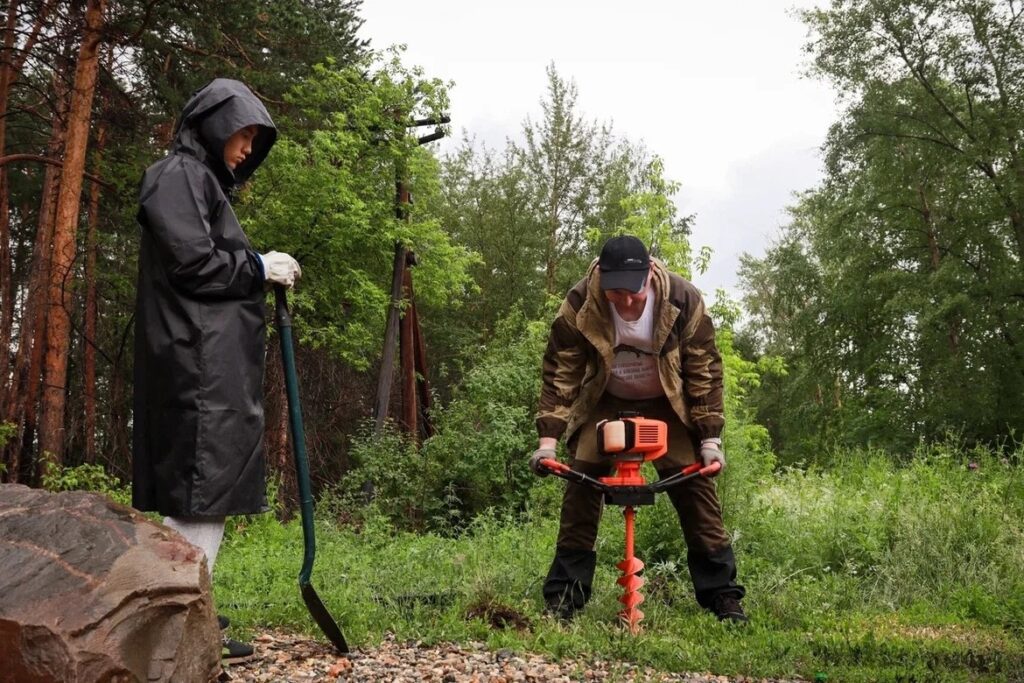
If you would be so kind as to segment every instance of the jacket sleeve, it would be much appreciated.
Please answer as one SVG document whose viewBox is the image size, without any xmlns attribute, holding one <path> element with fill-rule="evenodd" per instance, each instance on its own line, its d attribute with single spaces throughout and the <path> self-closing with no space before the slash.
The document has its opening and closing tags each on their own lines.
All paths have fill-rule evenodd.
<svg viewBox="0 0 1024 683">
<path fill-rule="evenodd" d="M 683 332 L 680 338 L 681 370 L 683 389 L 690 411 L 690 415 L 700 438 L 720 437 L 724 427 L 723 366 L 720 354 L 715 343 L 715 330 L 700 293 L 696 288 L 692 287 L 686 292 L 683 312 L 687 315 Z"/>
<path fill-rule="evenodd" d="M 574 324 L 569 321 L 563 312 L 553 322 L 543 360 L 541 397 L 536 423 L 539 437 L 560 438 L 567 428 L 571 407 L 579 393 L 586 367 L 587 359 L 586 341 Z"/>
<path fill-rule="evenodd" d="M 217 247 L 211 236 L 210 220 L 213 209 L 208 198 L 216 195 L 206 187 L 208 179 L 200 172 L 186 164 L 177 164 L 160 175 L 151 191 L 141 198 L 140 218 L 155 242 L 170 283 L 179 291 L 191 296 L 227 299 L 245 297 L 263 285 L 262 265 L 256 252 L 249 249 L 226 250 Z"/>
</svg>

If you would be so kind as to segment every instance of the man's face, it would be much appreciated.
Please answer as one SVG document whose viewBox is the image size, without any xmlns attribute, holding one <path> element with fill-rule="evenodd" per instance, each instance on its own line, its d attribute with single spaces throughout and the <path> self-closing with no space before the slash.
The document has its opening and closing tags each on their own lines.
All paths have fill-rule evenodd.
<svg viewBox="0 0 1024 683">
<path fill-rule="evenodd" d="M 643 286 L 639 292 L 635 292 L 625 289 L 616 289 L 604 290 L 604 294 L 607 300 L 612 303 L 620 314 L 631 312 L 642 312 L 649 292 L 650 274 L 649 274 Z"/>
<path fill-rule="evenodd" d="M 244 161 L 251 152 L 252 147 L 252 143 L 258 132 L 258 126 L 254 125 L 250 125 L 240 129 L 233 134 L 228 140 L 225 145 L 223 154 L 225 163 L 229 169 L 233 171 L 236 167 Z"/>
</svg>

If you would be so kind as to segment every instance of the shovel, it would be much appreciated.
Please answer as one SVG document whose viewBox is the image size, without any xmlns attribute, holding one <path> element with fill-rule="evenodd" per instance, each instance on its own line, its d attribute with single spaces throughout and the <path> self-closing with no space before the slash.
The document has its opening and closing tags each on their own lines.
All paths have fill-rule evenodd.
<svg viewBox="0 0 1024 683">
<path fill-rule="evenodd" d="M 315 554 L 315 541 L 313 505 L 297 380 L 292 339 L 292 323 L 287 307 L 286 289 L 281 285 L 275 285 L 276 320 L 279 332 L 286 388 L 290 426 L 297 476 L 304 544 L 303 562 L 299 576 L 299 586 L 306 607 L 321 630 L 341 654 L 349 653 L 349 649 L 341 630 L 317 594 L 310 581 Z"/>
</svg>

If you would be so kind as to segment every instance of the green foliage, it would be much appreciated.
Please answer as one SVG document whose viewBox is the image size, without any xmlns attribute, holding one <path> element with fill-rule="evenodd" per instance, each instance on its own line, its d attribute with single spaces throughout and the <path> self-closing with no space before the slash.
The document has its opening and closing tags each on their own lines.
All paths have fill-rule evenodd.
<svg viewBox="0 0 1024 683">
<path fill-rule="evenodd" d="M 1010 93 L 1024 92 L 1024 49 L 1013 5 L 985 1 L 965 3 L 840 0 L 828 7 L 801 13 L 811 30 L 812 72 L 842 89 L 847 106 L 825 144 L 826 176 L 821 186 L 799 197 L 788 229 L 762 259 L 744 259 L 742 274 L 754 353 L 783 358 L 787 374 L 774 374 L 754 397 L 760 419 L 769 427 L 784 460 L 811 458 L 832 447 L 868 445 L 905 453 L 921 440 L 940 440 L 951 430 L 972 441 L 993 445 L 1024 428 L 1024 354 L 1021 349 L 1024 314 L 1020 265 L 1024 256 L 1024 181 L 1019 132 L 1024 126 L 1024 100 Z"/>
<path fill-rule="evenodd" d="M 551 296 L 563 293 L 579 277 L 580 265 L 576 260 L 587 253 L 586 229 L 595 206 L 599 205 L 600 190 L 611 163 L 614 140 L 609 126 L 586 120 L 577 105 L 578 92 L 574 82 L 561 76 L 552 63 L 547 68 L 547 93 L 541 104 L 542 114 L 537 121 L 528 118 L 523 125 L 524 145 L 513 147 L 526 172 L 525 179 L 529 207 L 541 232 L 542 258 L 538 264 L 544 269 L 544 291 Z"/>
<path fill-rule="evenodd" d="M 107 473 L 103 466 L 95 464 L 83 464 L 75 466 L 59 466 L 51 458 L 45 458 L 41 483 L 43 488 L 53 492 L 68 491 L 90 491 L 103 494 L 116 502 L 126 505 L 131 505 L 131 488 L 120 481 L 117 477 Z"/>
<path fill-rule="evenodd" d="M 214 5 L 192 2 L 172 4 L 154 3 L 143 0 L 127 0 L 112 7 L 109 17 L 111 34 L 123 41 L 125 36 L 134 35 L 134 43 L 130 45 L 134 69 L 132 79 L 146 83 L 149 98 L 163 105 L 172 116 L 179 112 L 190 94 L 213 78 L 222 77 L 241 79 L 262 97 L 278 102 L 294 83 L 307 75 L 310 66 L 332 58 L 343 64 L 352 64 L 365 54 L 367 43 L 355 35 L 364 21 L 357 15 L 362 0 L 236 0 L 229 4 Z"/>
<path fill-rule="evenodd" d="M 0 422 L 0 449 L 2 449 L 10 438 L 16 434 L 17 427 L 15 424 L 7 422 Z M 0 461 L 0 476 L 6 471 L 6 464 Z"/>
<path fill-rule="evenodd" d="M 560 296 L 578 281 L 607 238 L 626 232 L 638 235 L 677 272 L 689 273 L 691 255 L 688 239 L 692 217 L 679 215 L 673 198 L 680 184 L 664 177 L 663 161 L 643 146 L 613 133 L 611 126 L 590 120 L 578 109 L 576 85 L 549 66 L 547 88 L 539 116 L 523 121 L 523 143 L 510 140 L 502 151 L 491 150 L 470 138 L 441 161 L 442 193 L 434 210 L 457 242 L 473 250 L 481 259 L 470 268 L 475 286 L 465 292 L 460 311 L 444 310 L 442 322 L 426 326 L 444 368 L 461 366 L 479 342 L 489 340 L 500 320 L 516 307 L 529 319 L 539 319 L 550 296 Z"/>
<path fill-rule="evenodd" d="M 476 348 L 477 362 L 466 374 L 449 404 L 435 414 L 436 435 L 426 440 L 420 449 L 396 429 L 387 429 L 375 437 L 369 430 L 355 437 L 351 454 L 355 465 L 341 484 L 338 517 L 358 516 L 362 521 L 366 514 L 383 514 L 391 523 L 408 529 L 459 530 L 489 508 L 512 514 L 526 511 L 530 488 L 536 479 L 525 465 L 527 455 L 535 446 L 533 415 L 540 382 L 540 359 L 548 328 L 542 323 L 528 322 L 520 312 L 514 312 L 500 323 L 492 341 Z M 372 498 L 373 512 L 352 508 L 352 502 Z M 364 489 L 368 481 L 373 487 L 372 497 Z"/>
<path fill-rule="evenodd" d="M 328 499 L 327 505 L 337 520 L 363 525 L 376 516 L 409 529 L 422 530 L 437 513 L 442 501 L 437 496 L 437 470 L 433 463 L 423 458 L 417 446 L 408 435 L 389 421 L 383 430 L 375 434 L 369 422 L 355 435 L 349 455 L 354 465 Z"/>
<path fill-rule="evenodd" d="M 414 118 L 439 116 L 449 106 L 445 85 L 401 64 L 398 53 L 369 55 L 353 66 L 317 65 L 308 79 L 294 86 L 287 99 L 295 110 L 279 120 L 282 136 L 250 189 L 236 208 L 255 244 L 262 249 L 274 249 L 294 254 L 303 266 L 303 279 L 291 298 L 302 342 L 328 349 L 348 363 L 363 370 L 378 352 L 379 340 L 389 302 L 395 244 L 399 242 L 420 255 L 420 265 L 415 269 L 417 298 L 423 306 L 440 306 L 467 287 L 471 252 L 451 241 L 436 219 L 413 206 L 408 221 L 395 218 L 394 189 L 396 176 L 406 177 L 414 195 L 438 193 L 437 164 L 408 132 L 407 125 Z"/>
<path fill-rule="evenodd" d="M 688 239 L 693 216 L 679 216 L 673 197 L 679 192 L 680 183 L 664 178 L 664 162 L 658 157 L 649 158 L 643 149 L 621 144 L 619 155 L 612 159 L 611 168 L 626 166 L 627 170 L 620 180 L 614 172 L 609 174 L 613 183 L 617 180 L 623 184 L 618 199 L 619 216 L 607 210 L 586 232 L 591 254 L 597 254 L 605 241 L 612 236 L 627 234 L 637 236 L 649 247 L 652 254 L 662 260 L 671 270 L 690 278 L 691 251 Z"/>
<path fill-rule="evenodd" d="M 0 447 L 3 447 L 6 443 L 16 432 L 16 425 L 8 422 L 0 422 Z"/>
<path fill-rule="evenodd" d="M 525 465 L 527 456 L 536 446 L 534 415 L 537 397 L 540 392 L 540 360 L 549 327 L 542 322 L 528 321 L 514 310 L 498 327 L 493 339 L 478 351 L 478 362 L 466 373 L 451 402 L 437 418 L 438 435 L 424 443 L 423 457 L 437 463 L 444 475 L 444 489 L 449 502 L 445 512 L 452 521 L 464 521 L 489 508 L 515 514 L 524 510 L 529 489 L 537 479 Z"/>
</svg>

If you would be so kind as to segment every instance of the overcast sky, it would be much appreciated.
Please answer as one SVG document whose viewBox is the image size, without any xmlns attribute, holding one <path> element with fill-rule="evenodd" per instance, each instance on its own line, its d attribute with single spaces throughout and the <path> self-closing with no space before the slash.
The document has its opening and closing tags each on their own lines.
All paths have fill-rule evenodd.
<svg viewBox="0 0 1024 683">
<path fill-rule="evenodd" d="M 461 0 L 427 3 L 404 0 L 364 0 L 362 36 L 376 49 L 406 43 L 405 63 L 424 67 L 428 76 L 454 81 L 451 97 L 452 125 L 458 139 L 461 128 L 491 147 L 502 148 L 507 138 L 519 139 L 524 118 L 540 118 L 540 101 L 546 91 L 545 67 L 553 62 L 561 76 L 577 83 L 579 108 L 586 118 L 611 122 L 615 133 L 643 143 L 665 160 L 667 176 L 683 184 L 676 201 L 683 214 L 695 213 L 694 251 L 707 244 L 714 252 L 710 269 L 694 280 L 709 295 L 722 286 L 736 296 L 738 256 L 745 251 L 759 255 L 787 218 L 783 210 L 795 192 L 814 186 L 820 176 L 820 146 L 838 111 L 829 85 L 802 77 L 806 31 L 791 9 L 815 4 L 810 0 L 735 0 L 731 2 L 530 0 L 507 3 Z"/>
</svg>

